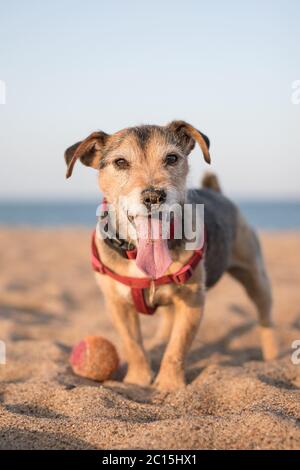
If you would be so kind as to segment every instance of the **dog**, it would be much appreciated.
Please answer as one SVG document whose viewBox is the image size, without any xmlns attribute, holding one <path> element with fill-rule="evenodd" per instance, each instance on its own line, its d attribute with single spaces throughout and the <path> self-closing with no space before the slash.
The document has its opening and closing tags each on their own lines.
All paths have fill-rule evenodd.
<svg viewBox="0 0 300 470">
<path fill-rule="evenodd" d="M 168 239 L 162 247 L 162 241 L 152 245 L 152 255 L 139 240 L 137 221 L 146 220 L 145 214 L 139 214 L 141 206 L 148 211 L 157 210 L 163 204 L 169 208 L 175 203 L 182 207 L 186 204 L 204 204 L 206 241 L 206 250 L 188 280 L 183 283 L 169 283 L 145 289 L 145 308 L 155 305 L 161 314 L 162 322 L 158 332 L 158 340 L 167 344 L 161 364 L 153 385 L 161 391 L 169 391 L 185 385 L 184 363 L 186 355 L 197 332 L 203 312 L 207 289 L 216 284 L 226 271 L 242 284 L 257 309 L 261 335 L 262 352 L 265 360 L 272 360 L 278 355 L 272 318 L 272 300 L 271 287 L 264 263 L 258 238 L 235 205 L 223 195 L 217 177 L 210 173 L 204 177 L 201 189 L 186 190 L 186 181 L 189 168 L 188 155 L 198 143 L 205 161 L 209 164 L 211 159 L 209 150 L 210 142 L 207 136 L 185 121 L 173 121 L 166 126 L 148 125 L 127 128 L 110 135 L 101 131 L 93 133 L 85 139 L 66 149 L 67 178 L 71 176 L 76 161 L 80 160 L 83 164 L 98 170 L 99 186 L 107 201 L 116 211 L 116 219 L 119 227 L 126 222 L 129 226 L 129 239 L 124 241 L 127 248 L 132 243 L 137 248 L 137 259 L 128 259 L 123 256 L 122 243 L 117 236 L 105 239 L 100 237 L 95 238 L 96 255 L 110 272 L 129 277 L 142 278 L 146 277 L 156 279 L 179 270 L 188 263 L 192 253 L 185 249 L 184 237 L 180 240 Z M 96 276 L 116 328 L 121 337 L 129 369 L 123 381 L 148 387 L 153 382 L 153 374 L 143 344 L 137 308 L 129 286 L 98 271 Z M 126 198 L 128 204 L 125 211 L 118 203 L 119 198 Z"/>
</svg>

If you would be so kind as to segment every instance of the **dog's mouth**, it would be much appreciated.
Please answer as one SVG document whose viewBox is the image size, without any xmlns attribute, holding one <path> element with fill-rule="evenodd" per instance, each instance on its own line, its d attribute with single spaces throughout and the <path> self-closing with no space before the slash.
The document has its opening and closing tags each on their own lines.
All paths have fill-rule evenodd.
<svg viewBox="0 0 300 470">
<path fill-rule="evenodd" d="M 154 213 L 154 214 L 131 216 L 133 215 L 127 215 L 129 222 L 132 224 L 136 231 L 137 237 L 137 251 L 136 264 L 146 275 L 154 279 L 161 277 L 172 263 L 168 247 L 169 229 L 169 224 L 164 222 L 163 219 L 162 214 Z"/>
</svg>

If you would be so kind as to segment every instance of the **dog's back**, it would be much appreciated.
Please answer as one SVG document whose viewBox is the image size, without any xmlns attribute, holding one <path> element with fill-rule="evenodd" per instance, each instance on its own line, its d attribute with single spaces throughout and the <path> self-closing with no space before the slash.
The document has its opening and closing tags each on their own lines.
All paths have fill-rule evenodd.
<svg viewBox="0 0 300 470">
<path fill-rule="evenodd" d="M 213 286 L 219 279 L 229 266 L 238 223 L 238 209 L 231 201 L 222 194 L 219 183 L 215 175 L 209 174 L 204 177 L 202 182 L 203 188 L 199 189 L 190 189 L 188 192 L 188 199 L 191 203 L 204 204 L 204 219 L 207 237 L 206 267 L 206 283 L 207 287 Z"/>
</svg>

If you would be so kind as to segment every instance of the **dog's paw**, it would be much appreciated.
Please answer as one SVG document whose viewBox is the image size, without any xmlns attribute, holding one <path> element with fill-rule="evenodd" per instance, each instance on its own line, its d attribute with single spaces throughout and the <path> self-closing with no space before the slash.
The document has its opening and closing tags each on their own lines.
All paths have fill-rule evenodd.
<svg viewBox="0 0 300 470">
<path fill-rule="evenodd" d="M 158 375 L 153 385 L 158 390 L 162 392 L 171 392 L 179 389 L 185 387 L 186 384 L 184 378 L 180 375 L 171 378 L 168 376 L 164 375 L 162 376 Z"/>
<path fill-rule="evenodd" d="M 141 370 L 135 371 L 129 370 L 126 375 L 123 381 L 125 383 L 129 384 L 133 384 L 146 387 L 150 385 L 152 381 L 153 375 L 151 371 L 152 370 Z"/>
<path fill-rule="evenodd" d="M 279 354 L 278 343 L 275 330 L 271 327 L 260 327 L 261 340 L 262 344 L 262 351 L 264 360 L 267 361 L 273 360 L 278 358 Z"/>
</svg>

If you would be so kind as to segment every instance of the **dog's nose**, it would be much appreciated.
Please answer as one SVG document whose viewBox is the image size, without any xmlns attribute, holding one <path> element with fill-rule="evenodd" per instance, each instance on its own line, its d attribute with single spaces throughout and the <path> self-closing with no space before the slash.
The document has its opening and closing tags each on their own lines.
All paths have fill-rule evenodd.
<svg viewBox="0 0 300 470">
<path fill-rule="evenodd" d="M 151 210 L 151 206 L 154 205 L 159 205 L 163 204 L 166 200 L 166 193 L 163 189 L 159 189 L 151 187 L 148 188 L 142 191 L 142 203 L 146 206 L 148 210 Z"/>
</svg>

